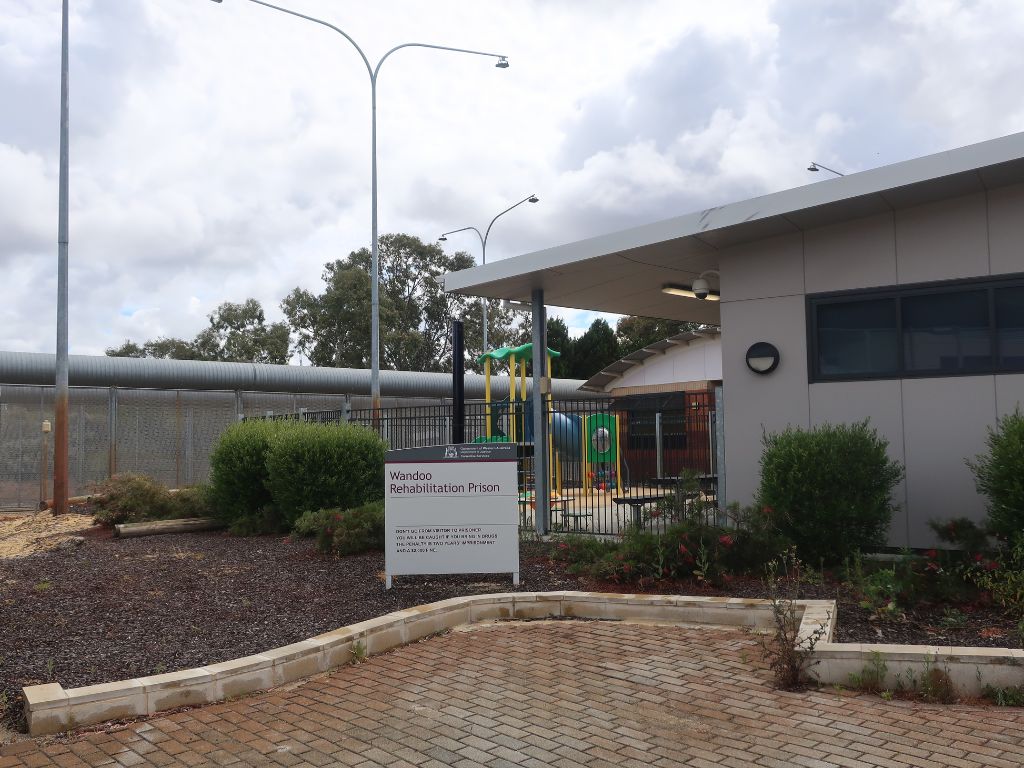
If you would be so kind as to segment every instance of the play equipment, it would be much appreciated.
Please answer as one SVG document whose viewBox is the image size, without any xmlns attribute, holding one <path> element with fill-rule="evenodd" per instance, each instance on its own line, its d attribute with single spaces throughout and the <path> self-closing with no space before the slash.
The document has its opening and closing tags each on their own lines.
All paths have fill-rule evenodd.
<svg viewBox="0 0 1024 768">
<path fill-rule="evenodd" d="M 622 481 L 618 415 L 599 413 L 583 416 L 555 411 L 551 405 L 551 394 L 545 394 L 548 417 L 548 444 L 552 509 L 559 509 L 563 502 L 563 461 L 579 462 L 581 481 L 584 493 L 622 491 Z M 535 397 L 527 397 L 526 380 L 527 360 L 532 359 L 533 345 L 528 343 L 517 347 L 504 347 L 483 353 L 477 360 L 484 365 L 485 383 L 485 435 L 477 438 L 475 442 L 514 442 L 523 445 L 533 445 L 533 410 Z M 507 361 L 509 365 L 509 399 L 496 402 L 492 400 L 491 377 L 495 364 Z M 533 493 L 524 483 L 520 498 L 523 503 L 533 506 Z M 547 376 L 551 377 L 551 361 L 559 352 L 547 348 Z"/>
</svg>

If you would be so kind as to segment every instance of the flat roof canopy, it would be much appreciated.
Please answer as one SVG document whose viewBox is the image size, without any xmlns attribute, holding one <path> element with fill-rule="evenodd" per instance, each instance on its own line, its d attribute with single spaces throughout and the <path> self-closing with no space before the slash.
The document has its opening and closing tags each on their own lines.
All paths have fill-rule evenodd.
<svg viewBox="0 0 1024 768">
<path fill-rule="evenodd" d="M 808 185 L 506 259 L 443 276 L 446 291 L 472 296 L 529 301 L 533 289 L 544 289 L 546 304 L 587 310 L 719 324 L 719 303 L 681 299 L 660 292 L 664 283 L 690 284 L 704 269 L 718 269 L 718 253 L 722 248 L 1017 183 L 1024 182 L 1024 132 L 961 148 Z"/>
</svg>

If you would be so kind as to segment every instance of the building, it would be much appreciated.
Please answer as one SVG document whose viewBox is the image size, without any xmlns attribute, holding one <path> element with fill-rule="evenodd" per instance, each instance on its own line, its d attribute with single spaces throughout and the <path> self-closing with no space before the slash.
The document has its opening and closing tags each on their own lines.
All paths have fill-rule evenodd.
<svg viewBox="0 0 1024 768">
<path fill-rule="evenodd" d="M 749 504 L 757 490 L 762 431 L 868 419 L 888 441 L 891 456 L 906 465 L 906 480 L 894 492 L 899 509 L 889 536 L 891 545 L 929 546 L 934 542 L 927 521 L 958 516 L 981 518 L 985 509 L 965 460 L 983 451 L 988 428 L 1024 401 L 1024 133 L 661 221 L 501 261 L 445 276 L 447 291 L 532 302 L 536 314 L 542 304 L 701 322 L 721 326 L 725 414 L 725 464 L 718 469 L 721 499 Z M 702 301 L 689 290 L 698 278 L 708 281 L 711 293 Z"/>
<path fill-rule="evenodd" d="M 625 461 L 642 477 L 673 477 L 688 469 L 704 477 L 717 475 L 717 469 L 724 461 L 723 444 L 718 435 L 716 402 L 722 401 L 722 380 L 721 339 L 717 328 L 693 332 L 679 333 L 635 351 L 597 373 L 580 386 L 580 390 L 610 395 L 613 410 L 630 414 L 624 421 L 623 448 Z"/>
</svg>

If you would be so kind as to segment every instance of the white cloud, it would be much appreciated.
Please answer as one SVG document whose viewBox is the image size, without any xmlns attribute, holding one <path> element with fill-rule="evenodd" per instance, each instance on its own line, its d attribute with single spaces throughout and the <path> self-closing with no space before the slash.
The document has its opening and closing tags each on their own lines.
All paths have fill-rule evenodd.
<svg viewBox="0 0 1024 768">
<path fill-rule="evenodd" d="M 496 225 L 487 252 L 491 260 L 815 180 L 803 170 L 811 159 L 848 172 L 1024 129 L 1024 107 L 1014 102 L 1017 42 L 1024 33 L 1024 6 L 1013 0 L 904 0 L 679 3 L 674 0 L 486 3 L 440 0 L 427 6 L 408 0 L 291 0 L 290 8 L 335 22 L 360 42 L 373 62 L 396 43 L 413 40 L 505 53 L 513 66 L 497 71 L 487 59 L 417 49 L 400 50 L 381 69 L 378 99 L 381 232 L 407 231 L 428 239 L 458 226 L 484 226 L 497 211 L 532 192 L 543 202 L 514 211 Z M 219 302 L 256 296 L 275 320 L 280 299 L 295 285 L 316 288 L 324 263 L 369 243 L 369 81 L 356 51 L 336 33 L 241 0 L 143 0 L 129 4 L 76 0 L 72 19 L 71 342 L 74 353 L 97 353 L 127 337 L 193 336 Z M 23 0 L 0 0 L 0 260 L 5 277 L 0 349 L 52 350 L 54 330 L 59 15 L 55 5 Z M 555 310 L 579 333 L 592 321 L 592 314 Z M 476 253 L 474 242 L 451 241 L 452 246 Z"/>
</svg>

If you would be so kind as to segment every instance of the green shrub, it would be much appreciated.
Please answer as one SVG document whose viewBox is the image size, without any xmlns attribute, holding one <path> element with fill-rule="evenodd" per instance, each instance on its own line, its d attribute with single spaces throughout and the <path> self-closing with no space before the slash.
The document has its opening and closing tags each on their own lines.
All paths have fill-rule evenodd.
<svg viewBox="0 0 1024 768">
<path fill-rule="evenodd" d="M 824 425 L 808 431 L 790 428 L 780 433 L 764 435 L 758 504 L 774 513 L 780 531 L 795 543 L 801 558 L 811 562 L 838 563 L 854 552 L 872 550 L 884 545 L 893 510 L 891 495 L 893 488 L 904 476 L 903 466 L 886 455 L 887 441 L 864 421 L 850 425 Z"/>
<path fill-rule="evenodd" d="M 89 488 L 93 495 L 94 519 L 96 523 L 109 527 L 117 524 L 155 519 L 163 519 L 170 510 L 169 495 L 167 488 L 148 477 L 141 475 L 126 473 L 113 476 L 105 481 L 93 485 Z"/>
<path fill-rule="evenodd" d="M 171 512 L 167 517 L 178 518 L 210 517 L 213 513 L 213 508 L 210 501 L 210 488 L 206 484 L 182 489 L 170 495 L 170 502 Z"/>
<path fill-rule="evenodd" d="M 332 516 L 337 513 L 337 510 L 320 510 L 303 512 L 292 526 L 292 534 L 301 537 L 318 537 L 321 531 L 325 529 L 330 524 Z"/>
<path fill-rule="evenodd" d="M 379 551 L 384 550 L 385 521 L 383 500 L 379 500 L 346 510 L 321 510 L 328 523 L 318 534 L 318 545 L 322 551 L 337 555 L 352 555 L 370 551 Z"/>
<path fill-rule="evenodd" d="M 967 462 L 974 474 L 977 490 L 988 499 L 988 527 L 995 535 L 1005 540 L 1024 530 L 1024 417 L 1018 405 L 1015 411 L 999 420 L 995 429 L 989 428 L 986 444 L 988 449 L 986 453 L 977 456 L 973 462 Z"/>
<path fill-rule="evenodd" d="M 90 486 L 95 522 L 104 526 L 153 520 L 171 519 L 206 516 L 209 509 L 205 501 L 205 490 L 201 487 L 185 489 L 173 494 L 162 484 L 144 475 L 126 473 L 113 476 L 107 480 Z"/>
<path fill-rule="evenodd" d="M 224 520 L 237 532 L 266 532 L 283 529 L 276 515 L 267 512 L 272 500 L 267 485 L 267 455 L 271 440 L 287 424 L 282 422 L 253 420 L 233 424 L 223 433 L 211 455 L 211 481 L 209 497 L 216 516 Z"/>
<path fill-rule="evenodd" d="M 662 580 L 694 579 L 716 585 L 731 575 L 762 573 L 766 563 L 774 559 L 774 553 L 785 550 L 791 545 L 786 539 L 768 528 L 738 528 L 707 525 L 690 520 L 672 525 L 662 533 L 649 532 L 638 528 L 628 528 L 617 543 L 592 540 L 590 544 L 583 543 L 584 537 L 573 537 L 565 541 L 568 548 L 556 550 L 556 558 L 575 563 L 571 570 L 622 583 L 650 584 Z"/>
<path fill-rule="evenodd" d="M 600 561 L 608 554 L 616 551 L 618 547 L 615 542 L 602 539 L 597 537 L 578 534 L 569 534 L 557 539 L 553 559 L 566 564 L 566 571 L 570 573 L 589 573 L 595 564 Z"/>
<path fill-rule="evenodd" d="M 980 588 L 989 592 L 995 602 L 1002 606 L 1018 621 L 1024 620 L 1024 535 L 1019 535 L 1014 537 L 1010 545 L 1001 553 L 998 560 L 989 558 L 979 553 L 972 561 L 966 572 L 967 578 Z"/>
<path fill-rule="evenodd" d="M 284 529 L 289 529 L 304 511 L 322 509 L 351 509 L 382 498 L 384 494 L 384 466 L 385 444 L 372 430 L 359 426 L 291 422 L 287 428 L 278 430 L 272 437 L 266 459 L 267 476 L 266 485 Z"/>
</svg>

